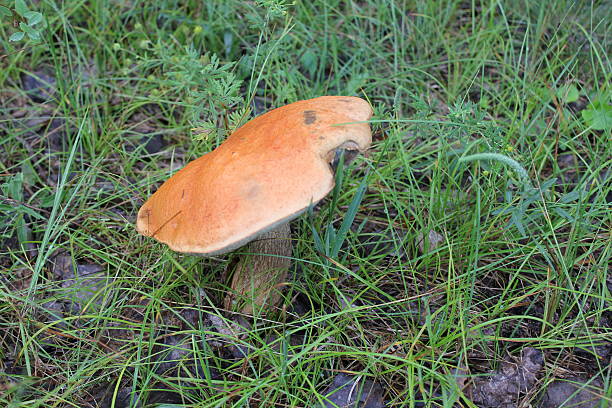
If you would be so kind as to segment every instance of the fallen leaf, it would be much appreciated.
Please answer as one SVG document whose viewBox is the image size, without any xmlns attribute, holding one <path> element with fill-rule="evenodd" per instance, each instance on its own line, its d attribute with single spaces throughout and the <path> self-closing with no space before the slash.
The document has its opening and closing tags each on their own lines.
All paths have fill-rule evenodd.
<svg viewBox="0 0 612 408">
<path fill-rule="evenodd" d="M 385 406 L 383 398 L 383 388 L 377 383 L 360 377 L 352 376 L 340 373 L 334 378 L 333 382 L 326 390 L 323 394 L 326 399 L 325 408 L 382 408 Z"/>
<path fill-rule="evenodd" d="M 434 250 L 441 245 L 440 244 L 444 242 L 444 236 L 433 230 L 429 230 L 427 237 L 427 248 L 430 252 Z M 423 234 L 419 233 L 417 237 L 417 241 L 419 249 L 423 254 L 426 249 L 426 243 L 423 238 Z"/>
</svg>

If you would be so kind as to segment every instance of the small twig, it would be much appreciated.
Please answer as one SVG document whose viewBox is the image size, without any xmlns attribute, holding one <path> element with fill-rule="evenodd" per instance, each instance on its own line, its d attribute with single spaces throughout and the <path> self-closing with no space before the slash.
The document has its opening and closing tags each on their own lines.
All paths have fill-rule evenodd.
<svg viewBox="0 0 612 408">
<path fill-rule="evenodd" d="M 48 214 L 50 214 L 50 211 L 34 206 L 25 203 L 17 200 L 13 199 L 0 195 L 0 200 L 7 202 L 15 206 L 23 206 L 30 209 Z"/>
</svg>

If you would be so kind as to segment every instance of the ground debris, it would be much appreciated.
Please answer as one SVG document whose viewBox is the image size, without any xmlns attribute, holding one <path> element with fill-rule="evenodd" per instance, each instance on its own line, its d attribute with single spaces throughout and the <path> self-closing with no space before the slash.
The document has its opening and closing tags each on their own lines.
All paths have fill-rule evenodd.
<svg viewBox="0 0 612 408">
<path fill-rule="evenodd" d="M 426 250 L 433 251 L 443 243 L 445 239 L 444 236 L 434 230 L 430 230 L 427 235 L 427 241 L 423 238 L 423 233 L 418 233 L 417 239 L 418 247 L 421 253 L 425 253 Z"/>
<path fill-rule="evenodd" d="M 172 335 L 164 336 L 158 343 L 154 349 L 156 373 L 166 376 L 171 375 L 175 377 L 179 375 L 181 369 L 185 369 L 190 372 L 195 368 L 199 378 L 206 378 L 204 371 L 207 368 L 199 364 L 192 350 L 201 348 L 201 344 L 195 344 L 199 341 L 193 336 L 181 334 L 174 334 Z"/>
<path fill-rule="evenodd" d="M 104 408 L 139 408 L 143 405 L 139 402 L 140 397 L 137 392 L 133 391 L 130 387 L 123 387 L 118 390 L 115 395 L 114 388 L 110 386 L 101 405 Z"/>
<path fill-rule="evenodd" d="M 351 376 L 341 373 L 334 377 L 333 382 L 323 393 L 327 400 L 325 403 L 325 408 L 381 408 L 385 406 L 383 398 L 383 390 L 381 385 L 371 380 L 365 380 L 360 377 Z"/>
<path fill-rule="evenodd" d="M 74 264 L 71 255 L 60 254 L 55 256 L 52 262 L 52 270 L 54 278 L 61 283 L 62 288 L 67 290 L 66 297 L 66 311 L 75 314 L 81 313 L 86 307 L 101 306 L 104 296 L 104 292 L 108 287 L 106 283 L 108 278 L 104 272 L 104 267 L 96 264 Z"/>
<path fill-rule="evenodd" d="M 56 92 L 56 81 L 55 77 L 42 71 L 35 71 L 31 73 L 24 73 L 22 77 L 22 84 L 23 88 L 31 99 L 36 102 L 44 102 L 53 98 Z"/>
<path fill-rule="evenodd" d="M 142 147 L 146 153 L 151 154 L 158 153 L 164 149 L 167 144 L 164 138 L 164 132 L 162 123 L 163 119 L 161 113 L 158 108 L 152 105 L 149 105 L 142 108 L 142 111 L 136 113 L 129 118 L 126 131 L 124 137 L 126 141 L 126 150 L 133 151 L 138 148 Z"/>
<path fill-rule="evenodd" d="M 552 382 L 547 388 L 539 407 L 544 408 L 570 407 L 575 408 L 593 408 L 601 406 L 605 392 L 602 381 L 596 378 L 589 380 L 574 377 L 567 379 L 558 379 Z"/>
<path fill-rule="evenodd" d="M 250 323 L 245 320 L 240 319 L 236 322 L 224 319 L 214 314 L 207 314 L 212 326 L 219 334 L 219 336 L 212 336 L 207 339 L 213 347 L 219 348 L 223 348 L 229 351 L 234 358 L 239 359 L 249 356 L 251 346 L 249 346 L 247 342 L 244 341 L 250 327 Z"/>
<path fill-rule="evenodd" d="M 500 369 L 486 376 L 475 377 L 467 386 L 463 391 L 478 407 L 485 408 L 491 407 L 510 408 L 514 408 L 519 406 L 520 394 L 526 394 L 531 391 L 537 379 L 537 374 L 543 365 L 543 356 L 541 351 L 530 347 L 523 348 L 521 357 L 513 361 L 505 361 L 501 363 Z M 458 377 L 458 382 L 463 381 L 461 377 Z"/>
</svg>

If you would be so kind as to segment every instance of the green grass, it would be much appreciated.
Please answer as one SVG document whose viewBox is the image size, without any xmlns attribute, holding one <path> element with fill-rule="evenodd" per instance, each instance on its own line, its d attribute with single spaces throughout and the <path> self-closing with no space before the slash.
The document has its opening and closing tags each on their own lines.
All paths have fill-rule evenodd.
<svg viewBox="0 0 612 408">
<path fill-rule="evenodd" d="M 195 407 L 240 406 L 318 406 L 337 372 L 350 373 L 381 383 L 388 406 L 401 407 L 471 405 L 455 378 L 458 367 L 476 378 L 497 369 L 503 359 L 531 346 L 544 352 L 545 364 L 537 389 L 557 378 L 600 376 L 609 402 L 612 375 L 608 361 L 595 356 L 612 336 L 610 257 L 611 129 L 595 130 L 582 114 L 592 100 L 610 104 L 610 28 L 606 2 L 568 1 L 316 1 L 278 7 L 276 2 L 113 2 L 98 0 L 32 4 L 47 20 L 41 43 L 7 42 L 14 29 L 5 17 L 0 26 L 0 335 L 0 406 L 39 407 L 132 406 L 153 406 L 169 401 Z M 250 330 L 220 333 L 209 318 L 228 319 L 221 307 L 227 285 L 222 279 L 228 257 L 202 258 L 181 254 L 136 233 L 133 223 L 140 204 L 178 168 L 214 148 L 240 123 L 273 107 L 325 94 L 348 94 L 366 98 L 374 107 L 372 150 L 346 168 L 339 193 L 291 224 L 295 238 L 292 272 L 282 308 L 257 319 Z M 75 288 L 56 279 L 52 267 L 59 253 L 78 265 L 100 265 L 105 275 L 95 286 L 96 296 L 79 310 L 57 314 L 51 303 L 75 297 Z M 340 227 L 366 173 L 368 186 L 337 257 L 326 258 L 338 244 L 316 245 L 315 238 Z M 51 100 L 41 103 L 28 98 L 22 78 L 43 72 L 57 80 Z M 505 154 L 525 168 L 535 190 L 523 187 L 520 175 L 499 161 L 461 161 L 476 152 Z M 149 154 L 142 136 L 160 135 L 166 146 Z M 443 238 L 439 246 L 417 245 L 432 229 Z M 537 404 L 538 393 L 520 394 L 522 402 Z M 163 363 L 164 358 L 178 360 L 178 366 Z M 579 92 L 578 99 L 568 94 L 571 86 Z"/>
</svg>

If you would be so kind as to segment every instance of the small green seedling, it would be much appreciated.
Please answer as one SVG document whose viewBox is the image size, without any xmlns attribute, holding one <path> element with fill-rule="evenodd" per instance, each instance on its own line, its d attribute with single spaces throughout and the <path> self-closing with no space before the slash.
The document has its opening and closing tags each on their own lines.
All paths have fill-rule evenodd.
<svg viewBox="0 0 612 408">
<path fill-rule="evenodd" d="M 45 27 L 45 23 L 43 15 L 39 12 L 29 10 L 24 0 L 15 0 L 14 6 L 14 10 L 11 10 L 8 6 L 0 5 L 0 19 L 13 18 L 14 25 L 18 26 L 19 30 L 14 33 L 9 37 L 9 41 L 14 42 L 18 42 L 22 40 L 27 36 L 30 40 L 37 42 L 40 41 L 42 29 Z"/>
<path fill-rule="evenodd" d="M 600 130 L 600 131 L 612 129 L 612 106 L 608 103 L 601 99 L 593 102 L 584 110 L 581 113 L 583 119 L 588 126 L 595 130 Z"/>
</svg>

